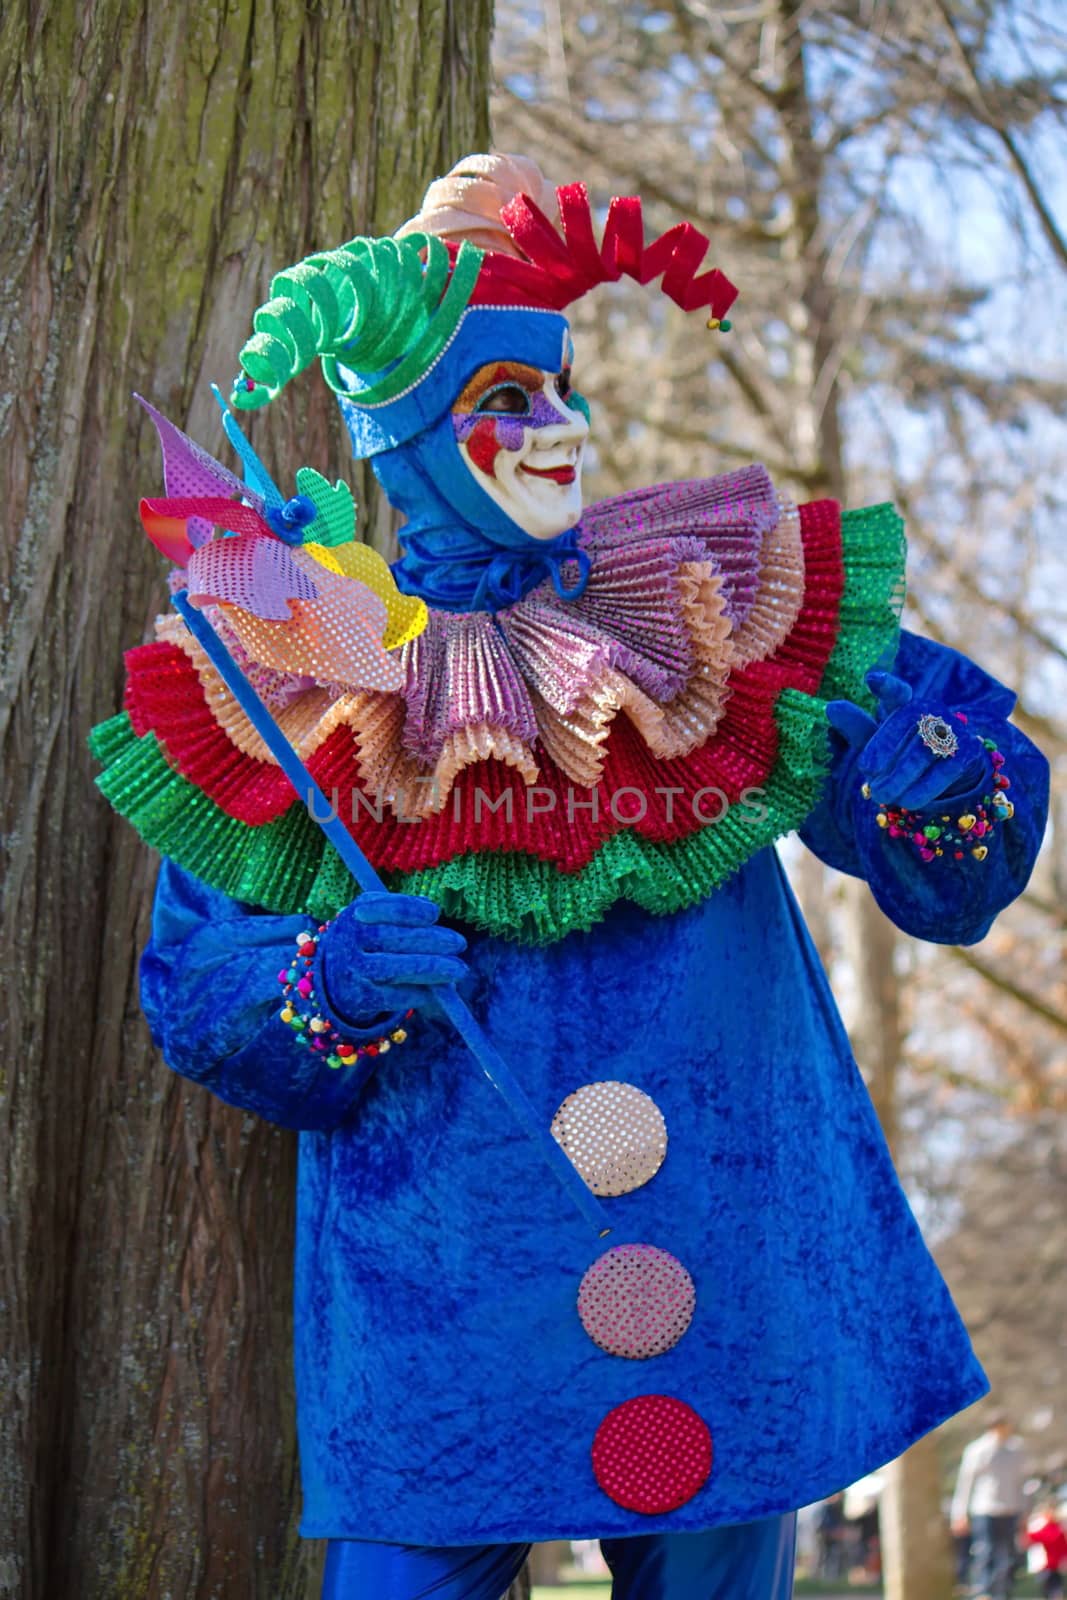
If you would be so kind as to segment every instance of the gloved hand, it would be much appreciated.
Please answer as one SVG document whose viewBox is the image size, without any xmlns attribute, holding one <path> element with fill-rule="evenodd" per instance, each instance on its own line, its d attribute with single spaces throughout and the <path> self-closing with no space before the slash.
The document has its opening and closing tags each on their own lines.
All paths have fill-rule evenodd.
<svg viewBox="0 0 1067 1600">
<path fill-rule="evenodd" d="M 459 958 L 467 943 L 456 930 L 436 926 L 440 908 L 430 898 L 369 890 L 343 909 L 320 936 L 317 959 L 318 977 L 324 1002 L 338 1020 L 362 1028 L 384 1013 L 391 1015 L 424 1006 L 438 986 L 454 984 L 466 977 L 467 965 Z"/>
<path fill-rule="evenodd" d="M 939 800 L 969 793 L 991 772 L 991 758 L 981 739 L 969 730 L 966 722 L 939 705 L 914 700 L 911 685 L 887 672 L 875 670 L 867 673 L 866 682 L 880 703 L 878 720 L 848 700 L 829 701 L 826 710 L 829 723 L 861 752 L 857 765 L 877 803 L 919 812 Z M 919 723 L 926 717 L 925 738 Z M 938 753 L 937 744 L 944 750 L 954 747 L 950 753 Z"/>
</svg>

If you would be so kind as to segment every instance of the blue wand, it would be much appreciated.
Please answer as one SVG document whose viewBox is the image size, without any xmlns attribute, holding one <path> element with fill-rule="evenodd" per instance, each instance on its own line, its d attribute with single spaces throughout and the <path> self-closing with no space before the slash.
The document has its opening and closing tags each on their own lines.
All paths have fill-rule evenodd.
<svg viewBox="0 0 1067 1600">
<path fill-rule="evenodd" d="M 204 614 L 192 604 L 184 590 L 173 595 L 174 606 L 299 796 L 305 797 L 309 810 L 362 890 L 382 890 L 386 887 L 331 807 L 328 800 Z M 600 1238 L 612 1231 L 605 1211 L 549 1131 L 543 1125 L 526 1095 L 470 1010 L 452 985 L 436 990 L 437 1001 L 542 1158 Z"/>
</svg>

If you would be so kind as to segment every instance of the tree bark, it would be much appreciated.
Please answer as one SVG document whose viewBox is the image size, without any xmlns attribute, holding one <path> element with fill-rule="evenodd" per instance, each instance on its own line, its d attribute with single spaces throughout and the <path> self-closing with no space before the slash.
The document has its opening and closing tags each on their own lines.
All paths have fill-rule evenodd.
<svg viewBox="0 0 1067 1600">
<path fill-rule="evenodd" d="M 531 1592 L 531 1584 L 530 1567 L 529 1562 L 523 1569 L 516 1581 L 509 1589 L 503 1600 L 530 1600 Z"/>
<path fill-rule="evenodd" d="M 803 399 L 796 412 L 797 450 L 813 492 L 847 500 L 847 479 L 840 414 L 839 352 L 825 248 L 821 156 L 815 134 L 808 91 L 802 8 L 795 0 L 780 0 L 779 15 L 786 39 L 779 105 L 786 137 L 786 163 L 793 222 L 785 239 L 786 255 L 800 265 L 802 289 L 793 316 L 796 358 L 801 369 L 793 375 Z M 876 905 L 865 884 L 849 881 L 846 890 L 857 1001 L 850 1038 L 891 1150 L 898 1140 L 898 1074 L 903 1045 L 903 1026 L 895 964 L 896 930 Z M 885 1600 L 950 1600 L 953 1578 L 950 1541 L 940 1506 L 936 1442 L 929 1436 L 886 1467 L 879 1509 Z"/>
<path fill-rule="evenodd" d="M 942 1507 L 940 1453 L 936 1434 L 928 1434 L 884 1469 L 879 1514 L 885 1600 L 949 1600 L 953 1592 L 954 1566 L 950 1536 Z M 849 1032 L 887 1139 L 894 1152 L 899 1136 L 899 1064 L 904 1042 L 898 977 L 895 970 L 896 931 L 878 907 L 863 883 L 849 883 L 846 888 L 855 978 L 855 1015 Z"/>
<path fill-rule="evenodd" d="M 0 1164 L 0 1591 L 33 1600 L 62 1597 L 301 1596 L 312 1592 L 317 1550 L 297 1540 L 297 1473 L 289 1356 L 295 1138 L 225 1107 L 164 1071 L 139 1016 L 134 962 L 147 933 L 154 861 L 93 790 L 85 733 L 121 703 L 121 650 L 141 639 L 165 595 L 162 568 L 138 530 L 135 501 L 160 483 L 156 441 L 129 399 L 137 389 L 211 446 L 222 441 L 208 381 L 225 388 L 273 269 L 362 231 L 389 231 L 415 209 L 427 180 L 468 150 L 486 147 L 490 0 L 264 0 L 200 7 L 135 0 L 12 0 L 0 22 L 0 258 L 5 296 L 0 322 L 0 496 L 6 515 L 0 571 L 0 735 L 3 741 L 3 940 L 10 957 L 0 1093 L 5 1139 Z M 284 483 L 302 462 L 352 478 L 331 397 L 310 379 L 254 429 Z M 379 505 L 370 499 L 366 526 L 385 527 Z"/>
<path fill-rule="evenodd" d="M 936 1434 L 928 1434 L 885 1468 L 885 1481 L 879 1505 L 879 1523 L 884 1575 L 884 1600 L 949 1600 L 954 1592 L 954 1556 L 943 1508 L 943 1487 L 940 1450 Z"/>
</svg>

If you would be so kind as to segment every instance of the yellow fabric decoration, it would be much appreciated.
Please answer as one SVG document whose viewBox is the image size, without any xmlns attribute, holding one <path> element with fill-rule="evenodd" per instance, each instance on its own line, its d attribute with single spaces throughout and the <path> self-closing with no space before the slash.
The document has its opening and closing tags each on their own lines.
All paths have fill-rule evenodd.
<svg viewBox="0 0 1067 1600">
<path fill-rule="evenodd" d="M 369 545 L 353 541 L 331 547 L 323 544 L 306 542 L 301 548 L 329 571 L 360 582 L 373 591 L 384 603 L 387 611 L 387 623 L 382 643 L 389 651 L 417 637 L 427 625 L 428 613 L 424 600 L 400 593 L 384 558 Z"/>
</svg>

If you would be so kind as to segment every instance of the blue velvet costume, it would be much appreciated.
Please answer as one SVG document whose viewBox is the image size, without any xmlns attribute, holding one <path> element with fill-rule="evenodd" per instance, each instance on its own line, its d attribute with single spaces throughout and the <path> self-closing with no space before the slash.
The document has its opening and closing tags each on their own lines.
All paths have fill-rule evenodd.
<svg viewBox="0 0 1067 1600">
<path fill-rule="evenodd" d="M 863 1476 L 986 1391 L 986 1380 L 900 1188 L 820 964 L 774 848 L 760 849 L 707 899 L 664 917 L 620 899 L 593 928 L 531 948 L 467 926 L 467 999 L 546 1124 L 579 1085 L 610 1078 L 646 1091 L 669 1129 L 669 1154 L 652 1180 L 609 1201 L 614 1244 L 651 1243 L 679 1257 L 696 1285 L 696 1312 L 686 1335 L 652 1360 L 619 1360 L 594 1345 L 577 1315 L 575 1287 L 605 1247 L 579 1225 L 445 1019 L 429 1005 L 412 1022 L 404 1049 L 334 1071 L 279 1019 L 277 975 L 309 920 L 241 904 L 165 859 L 141 973 L 142 1005 L 168 1065 L 230 1103 L 301 1133 L 294 1321 L 305 1536 L 416 1546 L 512 1546 L 469 1558 L 486 1596 L 512 1573 L 528 1541 L 690 1534 L 780 1517 Z M 343 399 L 354 442 L 409 520 L 399 586 L 446 610 L 496 610 L 573 558 L 573 536 L 538 542 L 507 521 L 460 461 L 447 411 L 451 400 L 486 354 L 553 370 L 567 324 L 550 311 L 469 311 L 446 355 L 411 393 L 373 413 Z M 913 690 L 913 709 L 936 716 L 964 713 L 967 728 L 1002 751 L 1015 815 L 993 835 L 985 861 L 926 860 L 881 825 L 863 790 L 865 741 L 835 734 L 831 773 L 801 837 L 826 863 L 865 879 L 885 912 L 910 935 L 954 944 L 976 941 L 1026 883 L 1043 834 L 1048 766 L 1008 718 L 1015 697 L 964 657 L 905 633 L 891 670 Z M 627 1510 L 598 1486 L 589 1447 L 606 1412 L 649 1392 L 684 1399 L 711 1428 L 715 1458 L 707 1483 L 676 1510 L 650 1515 Z M 709 1547 L 649 1543 L 614 1552 L 632 1600 L 670 1592 L 697 1600 Z M 783 1567 L 791 1524 L 766 1522 L 750 1541 L 752 1587 L 744 1590 L 723 1536 L 714 1595 L 753 1600 L 789 1593 Z M 394 1557 L 331 1547 L 328 1594 L 390 1581 Z M 990 786 L 986 756 L 951 797 L 959 813 Z"/>
<path fill-rule="evenodd" d="M 337 1074 L 314 1062 L 277 1017 L 276 974 L 304 920 L 242 907 L 165 862 L 142 973 L 142 1003 L 169 1064 L 230 1102 L 301 1132 L 295 1321 L 305 1534 L 447 1545 L 703 1528 L 792 1510 L 856 1479 L 986 1391 L 985 1380 L 901 1192 L 818 960 L 774 850 L 764 850 L 702 905 L 661 920 L 620 902 L 598 928 L 534 950 L 469 932 L 470 1001 L 547 1120 L 577 1084 L 609 1075 L 647 1090 L 673 1130 L 670 1157 L 651 1184 L 611 1202 L 618 1240 L 655 1242 L 680 1256 L 696 1279 L 697 1315 L 686 1338 L 654 1362 L 656 1391 L 689 1398 L 713 1424 L 716 1464 L 706 1489 L 668 1517 L 643 1519 L 606 1500 L 589 1469 L 589 1441 L 606 1408 L 650 1387 L 646 1362 L 611 1361 L 591 1345 L 576 1316 L 573 1287 L 600 1250 L 571 1220 L 443 1018 L 420 1017 L 407 1046 L 369 1073 Z M 842 744 L 827 801 L 804 828 L 806 843 L 831 864 L 865 876 L 885 909 L 911 934 L 963 943 L 979 937 L 1025 882 L 1041 836 L 1047 779 L 1043 757 L 1004 719 L 1012 697 L 961 656 L 906 635 L 895 669 L 929 698 L 946 695 L 1000 744 L 1013 774 L 1016 815 L 981 873 L 942 875 L 886 839 L 859 793 L 855 752 Z"/>
</svg>

